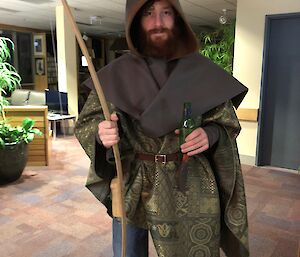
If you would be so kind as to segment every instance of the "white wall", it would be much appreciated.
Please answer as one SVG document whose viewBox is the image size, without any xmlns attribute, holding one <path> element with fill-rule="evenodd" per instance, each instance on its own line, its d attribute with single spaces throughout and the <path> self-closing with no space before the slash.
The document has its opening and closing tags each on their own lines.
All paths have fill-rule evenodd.
<svg viewBox="0 0 300 257">
<path fill-rule="evenodd" d="M 237 0 L 236 33 L 233 71 L 233 75 L 250 89 L 240 107 L 243 108 L 252 108 L 259 109 L 260 93 L 262 71 L 263 51 L 264 38 L 265 20 L 265 15 L 300 12 L 300 0 Z M 238 138 L 238 143 L 239 151 L 241 155 L 241 159 L 243 163 L 254 164 L 256 154 L 257 140 L 257 123 L 253 122 L 242 122 L 242 131 Z"/>
</svg>

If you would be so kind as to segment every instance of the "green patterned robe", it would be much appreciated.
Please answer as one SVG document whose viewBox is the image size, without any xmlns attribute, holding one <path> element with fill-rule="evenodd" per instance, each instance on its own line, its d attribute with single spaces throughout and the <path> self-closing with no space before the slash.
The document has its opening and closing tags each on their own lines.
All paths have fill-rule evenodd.
<svg viewBox="0 0 300 257">
<path fill-rule="evenodd" d="M 247 217 L 244 187 L 239 158 L 235 140 L 240 131 L 240 127 L 231 102 L 229 101 L 202 115 L 203 125 L 213 122 L 219 125 L 220 140 L 210 149 L 203 153 L 190 157 L 188 162 L 187 191 L 183 193 L 177 189 L 174 175 L 179 163 L 175 162 L 169 162 L 165 164 L 139 160 L 135 159 L 135 153 L 168 154 L 179 151 L 178 136 L 172 132 L 159 138 L 151 138 L 146 136 L 141 129 L 138 121 L 111 105 L 111 110 L 117 112 L 119 119 L 121 140 L 119 144 L 125 181 L 125 203 L 128 222 L 147 229 L 151 232 L 152 238 L 159 257 L 219 257 L 219 248 L 222 247 L 228 257 L 240 257 L 249 256 L 248 248 Z M 87 186 L 98 199 L 111 211 L 111 204 L 109 184 L 114 174 L 114 161 L 110 150 L 105 153 L 104 147 L 97 143 L 96 136 L 99 122 L 104 119 L 97 95 L 92 91 L 76 125 L 76 136 L 92 161 L 87 181 Z"/>
</svg>

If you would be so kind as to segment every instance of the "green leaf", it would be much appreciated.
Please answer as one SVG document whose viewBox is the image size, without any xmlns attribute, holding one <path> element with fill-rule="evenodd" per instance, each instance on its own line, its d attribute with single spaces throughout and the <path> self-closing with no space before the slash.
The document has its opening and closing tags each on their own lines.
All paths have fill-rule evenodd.
<svg viewBox="0 0 300 257">
<path fill-rule="evenodd" d="M 27 136 L 27 143 L 31 142 L 34 138 L 34 133 L 29 133 Z"/>
<path fill-rule="evenodd" d="M 5 93 L 11 92 L 17 88 L 20 87 L 21 83 L 21 78 L 14 67 L 10 64 L 7 61 L 11 58 L 10 51 L 8 43 L 12 45 L 12 49 L 14 49 L 14 47 L 13 42 L 9 39 L 4 37 L 0 37 L 0 89 L 2 94 L 7 94 Z M 2 101 L 1 108 L 5 105 Z"/>
<path fill-rule="evenodd" d="M 31 130 L 31 132 L 37 135 L 42 136 L 43 134 L 39 129 L 35 128 Z"/>
<path fill-rule="evenodd" d="M 23 127 L 25 131 L 29 131 L 34 125 L 35 121 L 33 121 L 33 120 L 29 118 L 25 118 L 22 123 L 23 125 Z"/>
<path fill-rule="evenodd" d="M 4 140 L 0 137 L 0 145 L 2 148 L 5 144 Z"/>
</svg>

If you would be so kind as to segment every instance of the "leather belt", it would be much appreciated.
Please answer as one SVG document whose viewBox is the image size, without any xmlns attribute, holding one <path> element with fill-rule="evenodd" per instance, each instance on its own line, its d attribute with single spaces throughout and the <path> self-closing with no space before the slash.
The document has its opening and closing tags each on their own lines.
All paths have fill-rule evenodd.
<svg viewBox="0 0 300 257">
<path fill-rule="evenodd" d="M 178 157 L 178 153 L 168 154 L 159 154 L 155 155 L 151 154 L 137 153 L 136 156 L 136 158 L 140 160 L 151 161 L 156 163 L 160 163 L 165 164 L 167 162 L 173 161 L 177 161 L 179 159 Z"/>
</svg>

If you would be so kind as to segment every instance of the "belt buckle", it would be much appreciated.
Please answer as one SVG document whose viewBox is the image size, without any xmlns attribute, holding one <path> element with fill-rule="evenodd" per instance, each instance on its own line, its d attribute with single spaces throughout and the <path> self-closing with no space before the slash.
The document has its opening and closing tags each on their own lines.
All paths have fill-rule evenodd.
<svg viewBox="0 0 300 257">
<path fill-rule="evenodd" d="M 163 154 L 159 155 L 155 155 L 155 163 L 158 163 L 159 161 L 160 156 L 163 160 L 161 162 L 162 164 L 166 164 L 167 160 L 167 155 Z"/>
</svg>

